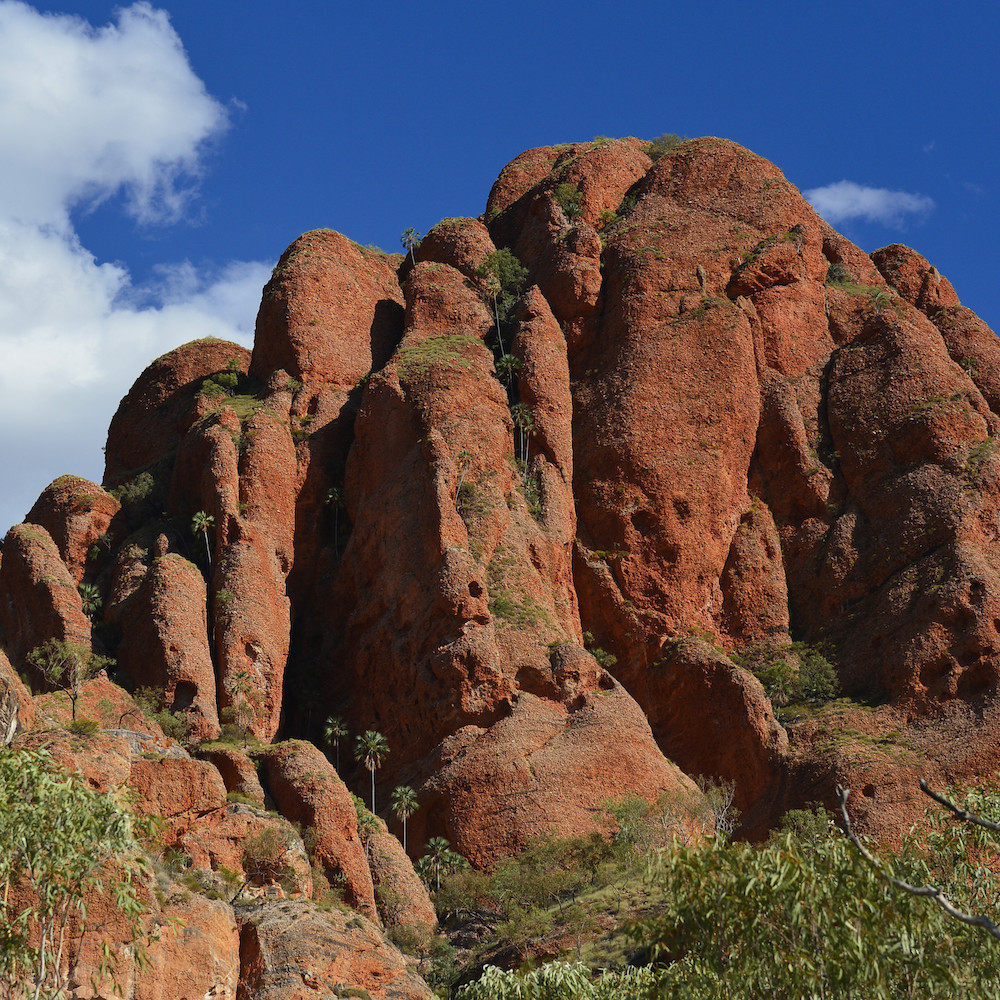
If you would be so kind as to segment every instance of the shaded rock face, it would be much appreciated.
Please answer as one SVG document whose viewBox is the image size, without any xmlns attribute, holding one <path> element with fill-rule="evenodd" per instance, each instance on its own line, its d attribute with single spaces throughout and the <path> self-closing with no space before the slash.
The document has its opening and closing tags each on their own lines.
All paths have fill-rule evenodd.
<svg viewBox="0 0 1000 1000">
<path fill-rule="evenodd" d="M 14 668 L 46 637 L 91 641 L 76 585 L 91 581 L 103 595 L 105 621 L 93 638 L 137 684 L 156 685 L 205 737 L 233 710 L 260 740 L 295 739 L 265 750 L 260 791 L 237 761 L 218 759 L 226 785 L 320 830 L 322 868 L 345 884 L 352 903 L 377 920 L 372 872 L 344 783 L 314 747 L 328 715 L 342 715 L 351 730 L 342 765 L 349 787 L 367 793 L 369 772 L 350 755 L 355 734 L 377 730 L 390 747 L 376 774 L 379 812 L 397 783 L 415 787 L 421 805 L 409 822 L 414 851 L 438 835 L 485 868 L 541 833 L 593 830 L 603 802 L 626 793 L 690 795 L 692 775 L 734 782 L 747 833 L 764 833 L 786 806 L 825 796 L 850 776 L 850 758 L 827 757 L 821 737 L 789 740 L 761 683 L 733 661 L 748 649 L 823 644 L 849 695 L 887 703 L 907 724 L 931 726 L 961 706 L 986 718 L 1000 677 L 1000 454 L 1000 346 L 927 260 L 897 244 L 869 256 L 832 230 L 773 165 L 729 141 L 689 140 L 654 162 L 636 138 L 530 149 L 502 170 L 480 219 L 444 219 L 410 259 L 376 253 L 326 229 L 303 235 L 286 251 L 263 294 L 253 352 L 217 341 L 184 346 L 153 363 L 122 403 L 109 432 L 105 491 L 78 481 L 57 481 L 5 542 L 0 567 L 0 638 Z M 904 789 L 910 772 L 890 760 L 863 772 Z M 871 829 L 888 830 L 901 805 L 871 808 Z M 973 752 L 949 765 L 952 778 L 977 774 Z M 523 275 L 496 270 L 514 257 Z"/>
</svg>

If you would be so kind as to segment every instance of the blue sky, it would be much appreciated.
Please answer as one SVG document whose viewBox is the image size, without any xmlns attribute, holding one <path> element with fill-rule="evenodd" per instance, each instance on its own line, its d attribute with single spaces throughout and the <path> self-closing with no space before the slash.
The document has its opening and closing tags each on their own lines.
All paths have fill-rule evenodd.
<svg viewBox="0 0 1000 1000">
<path fill-rule="evenodd" d="M 1000 10 L 963 7 L 951 14 L 924 2 L 863 4 L 621 2 L 617 4 L 424 2 L 420 3 L 263 2 L 27 3 L 0 0 L 0 416 L 0 530 L 22 518 L 42 487 L 64 471 L 100 480 L 105 429 L 119 399 L 149 359 L 198 335 L 229 336 L 249 344 L 261 287 L 278 255 L 302 230 L 327 226 L 394 251 L 404 227 L 425 231 L 445 215 L 479 215 L 499 168 L 527 147 L 603 136 L 718 135 L 736 140 L 775 162 L 839 230 L 869 251 L 896 240 L 917 248 L 954 282 L 960 298 L 997 329 L 1000 313 L 994 239 L 1000 225 L 998 97 L 994 66 Z"/>
</svg>

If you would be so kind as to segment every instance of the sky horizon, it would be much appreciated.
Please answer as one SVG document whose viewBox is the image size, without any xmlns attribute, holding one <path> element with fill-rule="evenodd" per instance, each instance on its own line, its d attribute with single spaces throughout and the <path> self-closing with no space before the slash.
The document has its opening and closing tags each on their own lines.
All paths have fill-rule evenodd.
<svg viewBox="0 0 1000 1000">
<path fill-rule="evenodd" d="M 101 482 L 106 428 L 122 396 L 152 359 L 198 336 L 219 336 L 249 346 L 261 291 L 279 254 L 303 231 L 327 227 L 394 253 L 407 226 L 424 232 L 445 216 L 480 215 L 499 169 L 525 149 L 599 136 L 715 135 L 734 140 L 775 163 L 834 227 L 868 252 L 895 241 L 911 245 L 952 281 L 960 298 L 995 329 L 1000 323 L 1000 298 L 990 248 L 1000 215 L 996 176 L 998 88 L 991 83 L 998 12 L 941 15 L 928 4 L 866 6 L 846 0 L 830 15 L 782 0 L 754 10 L 731 3 L 686 7 L 632 1 L 607 10 L 511 1 L 499 15 L 449 1 L 379 9 L 307 0 L 282 13 L 263 0 L 208 6 L 187 0 L 127 4 L 0 0 L 0 321 L 0 460 L 6 470 L 0 498 L 0 531 L 21 520 L 48 482 L 67 472 Z"/>
</svg>

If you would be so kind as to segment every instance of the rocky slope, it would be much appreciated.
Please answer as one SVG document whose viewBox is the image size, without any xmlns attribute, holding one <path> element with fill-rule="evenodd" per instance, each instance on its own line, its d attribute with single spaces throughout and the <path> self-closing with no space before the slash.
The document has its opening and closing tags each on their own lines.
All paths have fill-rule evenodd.
<svg viewBox="0 0 1000 1000">
<path fill-rule="evenodd" d="M 253 352 L 218 341 L 191 343 L 153 362 L 122 402 L 109 430 L 104 486 L 63 476 L 5 538 L 0 571 L 0 708 L 22 741 L 62 707 L 30 697 L 14 670 L 38 687 L 26 654 L 52 637 L 116 657 L 116 679 L 130 689 L 154 687 L 195 744 L 216 737 L 235 710 L 261 744 L 255 766 L 236 746 L 184 754 L 169 739 L 144 750 L 110 734 L 88 756 L 170 822 L 170 837 L 198 869 L 239 868 L 239 843 L 272 817 L 225 796 L 234 791 L 315 830 L 296 891 L 315 896 L 314 874 L 336 882 L 378 935 L 377 885 L 415 885 L 405 857 L 365 857 L 353 805 L 335 769 L 317 749 L 327 716 L 342 716 L 351 731 L 341 761 L 349 787 L 365 793 L 369 774 L 350 757 L 355 734 L 377 730 L 389 743 L 377 780 L 380 812 L 397 784 L 414 786 L 421 806 L 408 822 L 413 857 L 436 835 L 484 868 L 541 834 L 593 830 L 604 801 L 623 794 L 695 796 L 693 777 L 734 782 L 747 836 L 761 836 L 788 807 L 832 799 L 837 782 L 853 786 L 858 828 L 892 839 L 918 815 L 916 780 L 976 780 L 996 768 L 1000 663 L 1000 343 L 927 260 L 897 244 L 869 256 L 830 229 L 773 165 L 731 142 L 706 137 L 664 153 L 635 138 L 549 147 L 524 152 L 502 170 L 479 219 L 445 219 L 426 236 L 413 259 L 371 251 L 328 229 L 304 234 L 285 252 L 263 294 Z M 219 922 L 220 983 L 254 997 L 295 995 L 285 971 L 344 932 L 321 914 L 299 929 L 267 912 L 237 918 Z M 845 697 L 778 709 L 818 661 L 816 649 L 833 663 Z M 362 983 L 375 996 L 424 996 L 397 959 L 382 953 Z M 129 696 L 109 681 L 82 712 L 117 730 Z M 425 899 L 406 911 L 417 924 L 434 920 Z M 315 975 L 344 979 L 336 962 Z"/>
</svg>

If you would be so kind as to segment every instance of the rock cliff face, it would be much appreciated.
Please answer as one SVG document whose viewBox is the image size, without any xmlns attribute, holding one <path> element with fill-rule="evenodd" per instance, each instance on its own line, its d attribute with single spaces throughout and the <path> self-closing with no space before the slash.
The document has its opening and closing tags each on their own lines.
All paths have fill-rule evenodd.
<svg viewBox="0 0 1000 1000">
<path fill-rule="evenodd" d="M 239 841 L 266 820 L 227 814 L 226 790 L 313 829 L 299 892 L 331 878 L 377 930 L 379 886 L 416 885 L 400 850 L 363 845 L 354 804 L 320 746 L 325 719 L 340 715 L 351 732 L 340 748 L 348 786 L 367 796 L 369 774 L 351 755 L 357 733 L 379 731 L 390 748 L 376 773 L 379 812 L 395 785 L 412 785 L 421 806 L 409 819 L 411 854 L 436 835 L 485 868 L 542 833 L 585 833 L 614 796 L 696 795 L 693 777 L 734 783 L 746 836 L 761 836 L 788 807 L 831 798 L 837 782 L 854 786 L 858 827 L 893 838 L 916 816 L 915 778 L 974 779 L 998 763 L 1000 651 L 1000 343 L 927 260 L 898 244 L 868 255 L 831 230 L 773 164 L 728 141 L 692 139 L 653 161 L 649 144 L 629 139 L 531 149 L 503 168 L 480 219 L 444 219 L 424 239 L 413 260 L 364 249 L 331 230 L 306 233 L 285 252 L 263 294 L 253 352 L 217 341 L 189 344 L 152 363 L 122 403 L 109 431 L 104 488 L 64 476 L 6 537 L 0 568 L 0 637 L 11 666 L 24 671 L 28 652 L 53 636 L 115 656 L 121 684 L 161 689 L 162 708 L 187 722 L 191 743 L 215 737 L 235 721 L 258 740 L 259 777 L 237 746 L 124 766 L 122 779 L 171 824 L 172 838 L 211 870 L 239 865 Z M 294 995 L 282 963 L 300 964 L 300 942 L 277 916 L 259 913 L 239 924 L 238 965 L 217 976 L 247 996 Z M 0 656 L 0 711 L 10 733 L 36 725 L 38 709 Z M 813 703 L 775 714 L 823 659 L 832 662 L 845 698 L 814 690 Z M 388 958 L 366 982 L 393 982 L 393 996 L 424 996 Z M 319 919 L 302 941 L 338 940 L 344 928 Z M 233 927 L 221 922 L 212 954 L 234 954 Z M 315 981 L 338 979 L 356 966 L 334 958 Z M 425 900 L 411 901 L 406 922 L 433 920 Z"/>
</svg>

